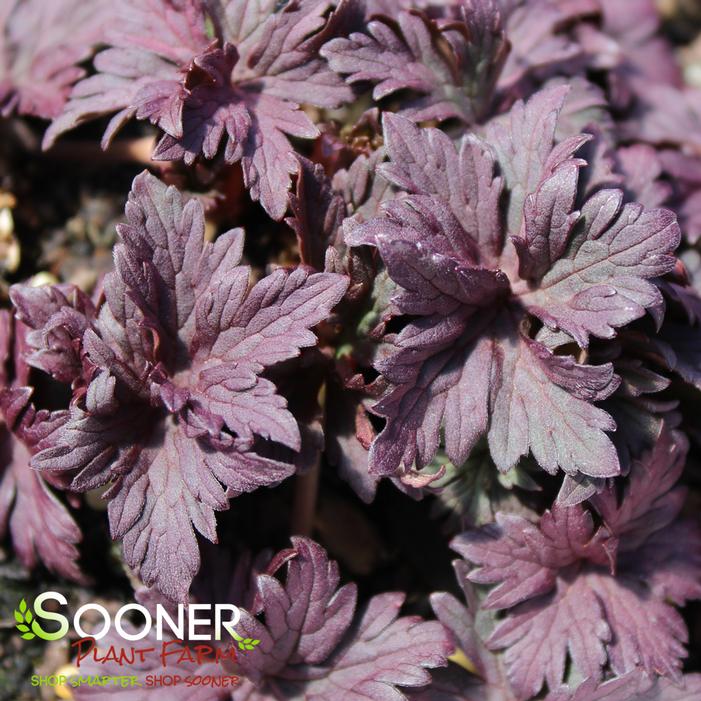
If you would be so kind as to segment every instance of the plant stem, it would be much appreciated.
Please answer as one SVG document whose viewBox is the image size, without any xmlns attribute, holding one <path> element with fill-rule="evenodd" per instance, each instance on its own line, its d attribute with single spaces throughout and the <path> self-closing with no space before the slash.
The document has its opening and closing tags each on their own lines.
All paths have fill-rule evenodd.
<svg viewBox="0 0 701 701">
<path fill-rule="evenodd" d="M 152 166 L 151 155 L 155 142 L 154 137 L 144 137 L 135 139 L 120 140 L 113 143 L 106 151 L 102 151 L 99 145 L 83 141 L 73 141 L 59 142 L 46 152 L 48 157 L 60 160 L 91 161 L 98 159 L 104 163 L 110 162 L 115 163 L 132 162 Z"/>
<path fill-rule="evenodd" d="M 291 531 L 293 535 L 311 536 L 313 531 L 319 485 L 322 454 L 321 449 L 317 454 L 311 467 L 307 472 L 296 477 L 291 522 Z M 323 382 L 319 390 L 317 398 L 320 414 L 320 422 L 325 431 L 325 424 L 326 382 Z"/>
<path fill-rule="evenodd" d="M 319 454 L 310 470 L 305 474 L 296 477 L 291 524 L 291 530 L 293 535 L 312 536 L 315 516 L 320 470 L 321 454 Z"/>
</svg>

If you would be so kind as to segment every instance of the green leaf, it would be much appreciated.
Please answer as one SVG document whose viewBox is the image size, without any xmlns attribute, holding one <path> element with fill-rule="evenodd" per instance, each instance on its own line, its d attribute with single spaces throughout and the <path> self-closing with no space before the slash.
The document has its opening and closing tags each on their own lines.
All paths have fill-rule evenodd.
<svg viewBox="0 0 701 701">
<path fill-rule="evenodd" d="M 29 630 L 30 630 L 28 626 L 22 623 L 18 623 L 17 626 L 18 630 L 19 630 L 22 632 L 29 632 Z"/>
<path fill-rule="evenodd" d="M 256 645 L 260 644 L 260 640 L 258 639 L 253 639 L 251 642 L 252 645 L 256 646 Z"/>
<path fill-rule="evenodd" d="M 19 610 L 23 613 L 25 613 L 27 610 L 27 605 L 25 599 L 23 598 L 20 602 L 19 606 Z"/>
<path fill-rule="evenodd" d="M 511 489 L 514 487 L 519 487 L 528 491 L 541 491 L 541 487 L 528 473 L 523 467 L 517 465 L 507 473 L 496 472 L 497 479 L 502 486 L 507 489 Z"/>
<path fill-rule="evenodd" d="M 25 615 L 25 620 L 27 623 L 31 623 L 33 619 L 33 615 L 31 611 L 32 610 L 27 610 L 26 614 Z"/>
<path fill-rule="evenodd" d="M 205 32 L 207 37 L 211 40 L 216 39 L 216 31 L 213 20 L 208 16 L 205 19 Z"/>
<path fill-rule="evenodd" d="M 19 611 L 15 610 L 14 612 L 14 616 L 17 623 L 23 623 L 24 619 L 22 615 Z"/>
<path fill-rule="evenodd" d="M 242 641 L 246 644 L 250 644 L 251 642 L 251 638 L 246 638 Z"/>
<path fill-rule="evenodd" d="M 29 633 L 25 633 L 21 636 L 22 638 L 27 640 L 31 640 L 35 638 L 35 634 L 30 632 Z"/>
</svg>

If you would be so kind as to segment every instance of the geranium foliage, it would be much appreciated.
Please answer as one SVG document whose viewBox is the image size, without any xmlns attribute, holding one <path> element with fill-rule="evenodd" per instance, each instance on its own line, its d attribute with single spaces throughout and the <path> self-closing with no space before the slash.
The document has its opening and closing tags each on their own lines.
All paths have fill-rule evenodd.
<svg viewBox="0 0 701 701">
<path fill-rule="evenodd" d="M 404 597 L 398 593 L 379 594 L 372 598 L 363 610 L 357 611 L 357 587 L 352 583 L 339 586 L 338 566 L 317 543 L 305 538 L 293 538 L 292 548 L 276 555 L 262 573 L 255 575 L 251 590 L 245 593 L 238 587 L 232 588 L 245 599 L 233 602 L 242 607 L 241 620 L 235 629 L 240 638 L 258 641 L 251 649 L 229 657 L 231 668 L 245 680 L 234 690 L 216 691 L 207 698 L 230 698 L 234 701 L 267 701 L 280 698 L 343 699 L 354 701 L 370 698 L 405 698 L 400 690 L 426 686 L 431 680 L 430 670 L 447 665 L 447 657 L 453 650 L 453 639 L 438 621 L 424 621 L 419 616 L 399 616 Z M 183 688 L 143 691 L 130 695 L 134 699 L 158 698 L 159 693 L 178 699 L 192 698 L 192 689 Z M 86 685 L 79 690 L 77 699 L 113 699 L 118 689 L 106 690 Z M 140 666 L 140 670 L 163 674 L 158 650 L 151 649 Z M 119 665 L 102 665 L 89 661 L 83 663 L 82 672 L 90 674 L 118 673 Z M 190 664 L 187 669 L 193 674 L 206 675 L 217 671 L 214 664 Z M 282 582 L 274 573 L 284 562 L 287 571 Z M 154 600 L 153 593 L 140 592 L 145 605 Z M 175 675 L 184 669 L 174 663 L 167 670 Z M 124 645 L 117 635 L 109 642 L 121 649 Z M 217 643 L 223 651 L 233 642 L 229 639 Z"/>
<path fill-rule="evenodd" d="M 545 471 L 607 478 L 620 473 L 618 458 L 608 433 L 616 429 L 613 419 L 593 403 L 608 398 L 620 383 L 610 364 L 586 365 L 569 356 L 557 356 L 531 335 L 534 321 L 570 336 L 584 349 L 592 337 L 613 338 L 618 329 L 661 303 L 661 294 L 650 279 L 672 270 L 680 233 L 672 212 L 625 202 L 621 190 L 603 189 L 589 195 L 580 185 L 591 165 L 576 155 L 590 137 L 578 134 L 556 143 L 557 120 L 567 92 L 557 87 L 539 93 L 488 125 L 483 139 L 471 133 L 455 146 L 441 130 L 419 128 L 401 117 L 386 115 L 384 133 L 389 162 L 380 168 L 385 177 L 408 194 L 385 205 L 383 215 L 351 230 L 345 238 L 350 245 L 376 245 L 391 277 L 401 290 L 393 300 L 399 312 L 415 318 L 389 340 L 389 347 L 376 366 L 394 387 L 374 409 L 388 421 L 370 452 L 370 470 L 382 475 L 430 462 L 438 447 L 442 427 L 447 455 L 455 463 L 464 463 L 478 439 L 487 434 L 492 457 L 499 470 L 508 471 L 530 450 Z M 505 196 L 508 204 L 503 216 L 499 205 Z"/>
<path fill-rule="evenodd" d="M 77 85 L 66 108 L 47 133 L 45 141 L 49 146 L 58 135 L 91 117 L 115 113 L 102 139 L 106 147 L 119 129 L 132 117 L 150 120 L 165 132 L 154 152 L 154 158 L 164 160 L 182 159 L 190 165 L 199 154 L 211 160 L 224 143 L 224 159 L 230 163 L 241 161 L 246 182 L 254 199 L 259 199 L 271 216 L 278 219 L 284 215 L 291 174 L 298 166 L 288 137 L 313 138 L 320 132 L 298 105 L 302 92 L 306 102 L 322 107 L 336 107 L 353 95 L 318 55 L 319 47 L 339 29 L 352 9 L 343 4 L 334 10 L 326 0 L 295 0 L 280 7 L 274 2 L 175 0 L 126 1 L 119 4 L 119 12 L 108 34 L 109 48 L 95 56 L 96 73 Z"/>
<path fill-rule="evenodd" d="M 495 585 L 481 604 L 488 609 L 509 609 L 507 617 L 493 631 L 487 643 L 493 649 L 507 648 L 505 659 L 513 688 L 522 699 L 536 695 L 545 681 L 554 690 L 563 682 L 567 656 L 584 678 L 600 679 L 606 662 L 620 676 L 640 666 L 651 676 L 660 672 L 678 680 L 687 634 L 683 621 L 671 604 L 701 597 L 701 532 L 697 525 L 678 519 L 685 494 L 683 488 L 675 487 L 686 456 L 687 445 L 682 437 L 665 429 L 653 451 L 634 466 L 620 500 L 614 488 L 593 497 L 591 504 L 603 523 L 596 527 L 592 512 L 580 506 L 565 508 L 556 506 L 541 517 L 537 525 L 515 515 L 497 514 L 495 524 L 456 537 L 452 546 L 476 567 L 466 575 L 471 582 Z"/>
<path fill-rule="evenodd" d="M 4 117 L 16 113 L 51 119 L 60 114 L 68 98 L 72 87 L 86 73 L 80 64 L 91 56 L 95 48 L 102 42 L 104 28 L 110 21 L 109 4 L 103 0 L 97 0 L 87 3 L 76 0 L 58 0 L 48 3 L 38 0 L 4 0 L 0 5 L 0 30 L 2 37 L 0 48 L 0 111 Z"/>
<path fill-rule="evenodd" d="M 698 3 L 682 0 L 98 0 L 0 0 L 0 604 L 44 590 L 66 591 L 69 607 L 96 599 L 112 611 L 134 597 L 150 611 L 217 602 L 242 608 L 234 639 L 208 641 L 215 659 L 161 660 L 159 637 L 148 630 L 142 645 L 154 648 L 130 668 L 84 659 L 80 672 L 100 678 L 134 672 L 141 685 L 72 687 L 75 698 L 139 701 L 688 701 L 701 697 L 698 600 L 701 596 L 701 527 L 698 517 L 701 374 L 701 97 Z M 3 684 L 24 673 L 43 648 L 19 649 L 0 625 Z M 145 680 L 162 674 L 236 678 L 232 684 L 155 686 Z M 41 674 L 70 662 L 66 649 L 48 644 Z M 98 647 L 126 647 L 114 628 Z M 6 694 L 24 695 L 25 677 Z"/>
<path fill-rule="evenodd" d="M 139 570 L 144 581 L 177 600 L 183 599 L 200 562 L 195 532 L 216 541 L 215 511 L 227 508 L 231 496 L 279 483 L 295 471 L 292 465 L 257 453 L 256 439 L 277 442 L 293 450 L 301 449 L 299 427 L 272 382 L 260 375 L 264 369 L 298 354 L 301 348 L 314 345 L 316 338 L 309 329 L 324 319 L 343 294 L 348 282 L 339 275 L 279 269 L 250 287 L 250 268 L 240 264 L 244 235 L 241 229 L 225 233 L 214 243 L 205 243 L 203 209 L 198 201 L 183 202 L 182 196 L 147 173 L 136 178 L 126 210 L 127 222 L 119 227 L 121 241 L 115 249 L 116 270 L 104 282 L 104 302 L 94 320 L 86 303 L 84 323 L 62 324 L 62 343 L 80 348 L 86 385 L 50 445 L 33 457 L 34 468 L 77 472 L 70 487 L 79 492 L 109 484 L 111 535 L 123 541 L 126 562 Z M 39 319 L 43 300 L 32 289 L 16 287 L 13 293 L 23 317 Z M 54 315 L 45 314 L 45 326 L 31 335 L 38 342 L 35 358 L 54 325 Z M 66 347 L 55 367 L 57 377 L 66 376 L 66 364 L 74 360 Z"/>
<path fill-rule="evenodd" d="M 68 419 L 65 411 L 37 411 L 32 402 L 32 388 L 28 386 L 30 369 L 25 360 L 27 329 L 21 322 L 15 323 L 4 309 L 0 315 L 0 413 L 2 417 L 0 477 L 0 535 L 10 534 L 14 549 L 25 566 L 33 569 L 40 563 L 60 575 L 80 582 L 85 579 L 77 563 L 79 554 L 77 546 L 81 539 L 80 529 L 66 507 L 49 488 L 47 480 L 63 486 L 55 474 L 47 474 L 45 479 L 30 467 L 31 457 L 51 441 L 55 433 Z"/>
</svg>

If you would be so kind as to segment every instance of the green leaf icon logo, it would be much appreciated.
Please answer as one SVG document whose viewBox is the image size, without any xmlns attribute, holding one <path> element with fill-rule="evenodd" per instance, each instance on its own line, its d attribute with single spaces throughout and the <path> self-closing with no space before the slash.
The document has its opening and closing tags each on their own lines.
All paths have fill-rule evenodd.
<svg viewBox="0 0 701 701">
<path fill-rule="evenodd" d="M 260 639 L 244 638 L 239 635 L 234 631 L 232 631 L 232 635 L 237 642 L 240 650 L 244 651 L 249 650 L 253 650 L 260 643 Z"/>
<path fill-rule="evenodd" d="M 257 639 L 245 638 L 243 641 L 239 642 L 239 648 L 242 650 L 253 650 L 261 641 Z"/>
<path fill-rule="evenodd" d="M 35 597 L 31 605 L 28 605 L 26 599 L 22 598 L 14 612 L 15 624 L 23 639 L 30 640 L 37 638 L 46 641 L 54 641 L 65 637 L 69 631 L 68 619 L 64 616 L 55 615 L 52 617 L 43 607 L 44 602 L 48 600 L 56 601 L 63 605 L 67 605 L 66 597 L 58 592 L 49 591 L 41 593 Z M 59 622 L 60 626 L 56 631 L 47 631 L 42 628 L 41 623 L 42 618 Z"/>
<path fill-rule="evenodd" d="M 33 618 L 33 613 L 29 608 L 24 598 L 20 602 L 18 608 L 14 611 L 14 615 L 17 629 L 19 630 L 23 639 L 29 640 L 33 639 L 37 636 L 30 628 Z"/>
</svg>

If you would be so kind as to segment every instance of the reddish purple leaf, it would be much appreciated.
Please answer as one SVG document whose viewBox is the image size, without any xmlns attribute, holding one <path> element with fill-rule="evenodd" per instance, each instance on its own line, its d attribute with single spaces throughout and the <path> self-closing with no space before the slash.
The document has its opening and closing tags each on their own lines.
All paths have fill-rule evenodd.
<svg viewBox="0 0 701 701">
<path fill-rule="evenodd" d="M 266 575 L 258 576 L 258 590 L 265 623 L 243 611 L 239 633 L 262 641 L 254 650 L 240 658 L 242 674 L 256 689 L 254 698 L 265 699 L 275 689 L 281 689 L 286 698 L 303 693 L 307 699 L 328 700 L 342 698 L 354 701 L 403 697 L 397 687 L 419 687 L 430 683 L 429 669 L 444 666 L 453 645 L 442 625 L 436 622 L 425 622 L 415 616 L 397 617 L 404 598 L 402 594 L 381 594 L 372 598 L 363 612 L 354 618 L 356 591 L 354 584 L 338 588 L 338 570 L 335 562 L 330 562 L 322 548 L 306 538 L 293 538 L 296 557 L 289 561 L 285 585 Z"/>
<path fill-rule="evenodd" d="M 470 134 L 456 148 L 447 136 L 436 129 L 421 129 L 402 117 L 385 114 L 385 143 L 390 159 L 381 172 L 409 195 L 384 204 L 384 215 L 345 229 L 347 244 L 377 246 L 391 279 L 401 287 L 392 301 L 400 313 L 417 317 L 388 342 L 375 364 L 392 386 L 374 410 L 388 422 L 370 451 L 370 472 L 381 476 L 429 464 L 439 446 L 439 429 L 444 428 L 446 451 L 453 464 L 462 464 L 480 437 L 488 435 L 492 459 L 505 472 L 530 450 L 545 471 L 608 478 L 619 472 L 618 456 L 607 433 L 616 429 L 612 418 L 591 403 L 607 399 L 620 383 L 611 366 L 578 365 L 573 358 L 557 356 L 522 333 L 532 314 L 553 330 L 563 330 L 585 348 L 591 335 L 606 338 L 662 302 L 658 288 L 648 280 L 672 269 L 680 232 L 672 214 L 664 210 L 645 211 L 637 204 L 621 206 L 623 194 L 616 190 L 602 190 L 588 198 L 577 212 L 579 173 L 586 171 L 586 162 L 572 156 L 588 139 L 580 134 L 555 143 L 558 117 L 568 90 L 557 87 L 537 94 L 488 126 L 486 142 Z M 504 184 L 509 205 L 507 228 L 501 221 L 498 205 Z M 495 176 L 495 160 L 500 164 L 502 177 Z"/>
<path fill-rule="evenodd" d="M 200 562 L 195 531 L 212 541 L 216 539 L 214 511 L 228 508 L 229 497 L 280 482 L 294 471 L 294 465 L 260 455 L 258 441 L 269 440 L 300 450 L 299 426 L 271 381 L 259 375 L 267 367 L 300 354 L 300 349 L 317 343 L 311 328 L 325 318 L 344 293 L 348 280 L 333 274 L 277 270 L 249 289 L 249 268 L 240 265 L 244 234 L 239 230 L 225 233 L 213 243 L 205 243 L 203 207 L 194 199 L 185 204 L 181 195 L 149 174 L 137 176 L 126 210 L 127 222 L 119 227 L 121 241 L 115 249 L 116 271 L 105 279 L 105 301 L 94 324 L 83 334 L 82 351 L 93 369 L 85 395 L 71 407 L 69 421 L 57 432 L 55 440 L 33 460 L 40 469 L 79 470 L 72 487 L 81 492 L 112 482 L 107 494 L 112 536 L 123 541 L 126 563 L 139 571 L 143 580 L 175 600 L 183 600 Z"/>
<path fill-rule="evenodd" d="M 456 2 L 456 19 L 443 25 L 420 13 L 399 12 L 396 19 L 378 18 L 368 23 L 367 34 L 355 33 L 348 38 L 336 38 L 321 49 L 332 69 L 347 76 L 350 84 L 369 82 L 373 84 L 373 99 L 378 100 L 405 90 L 415 96 L 402 102 L 400 113 L 417 121 L 457 119 L 470 124 L 482 117 L 492 98 L 492 93 L 508 51 L 497 3 L 493 0 Z"/>
<path fill-rule="evenodd" d="M 650 678 L 643 672 L 637 670 L 599 685 L 593 678 L 586 681 L 573 692 L 564 690 L 548 695 L 546 701 L 694 701 L 701 689 L 701 675 L 695 674 L 685 675 L 681 683 L 672 682 L 664 678 Z"/>
<path fill-rule="evenodd" d="M 79 552 L 77 546 L 81 539 L 81 532 L 65 505 L 52 493 L 43 477 L 29 466 L 32 456 L 49 442 L 67 419 L 66 412 L 37 411 L 31 401 L 32 389 L 26 386 L 29 379 L 29 368 L 25 361 L 27 328 L 21 323 L 13 324 L 8 312 L 0 311 L 0 354 L 2 382 L 0 388 L 0 414 L 3 422 L 0 428 L 0 448 L 2 455 L 0 466 L 0 538 L 9 533 L 16 554 L 25 567 L 32 569 L 41 564 L 59 575 L 78 582 L 85 582 L 85 578 L 77 563 Z"/>
<path fill-rule="evenodd" d="M 66 108 L 46 133 L 45 146 L 49 146 L 61 134 L 87 120 L 116 112 L 102 139 L 104 147 L 130 118 L 147 119 L 165 131 L 153 154 L 156 160 L 180 160 L 190 164 L 198 157 L 214 158 L 223 142 L 225 160 L 229 163 L 241 161 L 245 182 L 254 200 L 259 200 L 274 220 L 283 218 L 287 205 L 287 190 L 298 163 L 288 137 L 315 138 L 320 132 L 299 105 L 301 93 L 304 101 L 322 107 L 336 107 L 353 95 L 318 55 L 320 46 L 340 30 L 353 11 L 352 2 L 344 2 L 332 11 L 328 0 L 291 0 L 278 8 L 272 3 L 259 4 L 240 0 L 202 3 L 196 0 L 127 0 L 119 5 L 119 16 L 108 36 L 109 47 L 95 57 L 96 74 L 78 83 Z M 208 35 L 207 24 L 211 21 L 215 37 Z"/>
<path fill-rule="evenodd" d="M 0 51 L 0 111 L 5 118 L 14 113 L 52 119 L 60 114 L 73 86 L 86 73 L 80 64 L 91 56 L 95 48 L 104 39 L 104 27 L 111 22 L 111 5 L 104 0 L 93 0 L 87 3 L 80 0 L 54 0 L 48 3 L 41 0 L 5 0 L 0 7 L 0 29 L 2 36 Z"/>
<path fill-rule="evenodd" d="M 477 567 L 466 575 L 471 582 L 496 585 L 482 605 L 509 610 L 487 642 L 492 649 L 504 649 L 510 680 L 519 699 L 537 694 L 546 681 L 552 692 L 563 682 L 568 657 L 581 676 L 601 681 L 606 662 L 620 676 L 641 666 L 649 675 L 662 674 L 680 682 L 681 661 L 686 655 L 687 628 L 671 602 L 681 605 L 688 599 L 701 597 L 701 530 L 679 519 L 682 492 L 674 488 L 686 454 L 686 444 L 677 433 L 665 428 L 655 449 L 632 467 L 631 477 L 618 505 L 614 486 L 593 500 L 606 524 L 595 534 L 590 515 L 581 507 L 556 507 L 542 516 L 537 527 L 519 517 L 498 515 L 497 524 L 456 537 L 452 546 Z"/>
<path fill-rule="evenodd" d="M 26 359 L 29 364 L 42 370 L 61 382 L 71 383 L 81 376 L 83 369 L 80 354 L 80 346 L 84 332 L 91 326 L 96 314 L 94 304 L 85 293 L 71 285 L 61 285 L 34 287 L 27 285 L 14 285 L 9 292 L 15 308 L 17 318 L 29 328 L 25 341 L 32 351 Z"/>
</svg>

